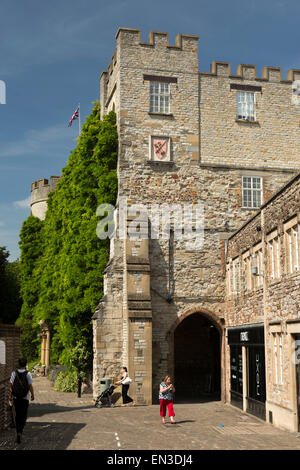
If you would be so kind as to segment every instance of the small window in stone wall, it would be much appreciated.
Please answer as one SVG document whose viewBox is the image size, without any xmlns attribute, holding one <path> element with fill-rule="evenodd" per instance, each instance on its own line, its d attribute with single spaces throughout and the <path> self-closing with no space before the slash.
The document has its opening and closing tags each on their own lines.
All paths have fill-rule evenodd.
<svg viewBox="0 0 300 470">
<path fill-rule="evenodd" d="M 250 176 L 242 176 L 242 206 L 246 208 L 259 208 L 262 203 L 262 177 Z"/>
<path fill-rule="evenodd" d="M 238 91 L 237 92 L 236 96 L 237 106 L 237 120 L 255 121 L 256 119 L 256 101 L 255 94 L 254 92 Z"/>
<path fill-rule="evenodd" d="M 263 254 L 261 244 L 257 247 L 254 247 L 254 252 L 252 256 L 252 267 L 257 269 L 256 270 L 257 275 L 253 275 L 253 281 L 252 279 L 253 286 L 254 288 L 258 288 L 262 286 L 263 284 L 263 273 L 264 275 L 263 268 Z"/>
<path fill-rule="evenodd" d="M 269 275 L 271 279 L 276 279 L 280 278 L 281 273 L 280 258 L 280 241 L 279 236 L 275 236 L 268 240 L 268 252 L 267 250 L 268 258 L 268 265 Z"/>
<path fill-rule="evenodd" d="M 237 258 L 227 265 L 226 271 L 227 281 L 227 294 L 230 295 L 235 295 L 240 293 L 242 286 L 241 271 L 241 267 L 240 263 L 239 258 Z"/>
<path fill-rule="evenodd" d="M 250 291 L 252 288 L 252 282 L 251 265 L 252 263 L 251 256 L 249 253 L 243 256 L 243 290 L 246 291 Z"/>
<path fill-rule="evenodd" d="M 299 270 L 299 225 L 296 220 L 294 223 L 287 224 L 285 227 L 286 252 L 286 264 L 288 273 L 293 273 Z"/>
<path fill-rule="evenodd" d="M 273 338 L 273 376 L 274 384 L 279 385 L 283 385 L 283 351 L 282 334 L 280 333 L 274 333 L 272 334 Z"/>
<path fill-rule="evenodd" d="M 150 112 L 159 113 L 170 114 L 170 83 L 161 83 L 157 81 L 150 81 Z"/>
<path fill-rule="evenodd" d="M 235 260 L 237 261 L 233 261 L 233 292 L 237 294 L 240 292 L 240 264 L 239 260 Z"/>
</svg>

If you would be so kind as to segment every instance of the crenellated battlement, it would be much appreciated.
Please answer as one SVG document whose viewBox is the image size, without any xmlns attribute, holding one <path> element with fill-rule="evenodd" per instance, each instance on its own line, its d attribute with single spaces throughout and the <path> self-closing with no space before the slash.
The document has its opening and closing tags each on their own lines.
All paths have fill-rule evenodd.
<svg viewBox="0 0 300 470">
<path fill-rule="evenodd" d="M 41 190 L 45 188 L 49 188 L 51 191 L 55 189 L 58 182 L 61 177 L 59 176 L 50 176 L 50 184 L 48 180 L 48 179 L 43 178 L 36 181 L 31 184 L 31 192 L 35 190 Z"/>
<path fill-rule="evenodd" d="M 48 179 L 39 179 L 31 184 L 31 193 L 34 190 L 43 188 L 44 187 L 49 185 L 48 183 Z"/>
<path fill-rule="evenodd" d="M 290 69 L 287 73 L 287 80 L 282 79 L 282 71 L 280 67 L 265 66 L 262 70 L 261 78 L 257 75 L 256 66 L 251 64 L 239 64 L 236 70 L 236 74 L 231 74 L 231 65 L 229 62 L 217 61 L 213 61 L 211 65 L 210 72 L 198 72 L 202 75 L 219 76 L 227 77 L 235 79 L 242 79 L 262 81 L 287 83 L 291 83 L 296 80 L 300 80 L 300 69 Z"/>
<path fill-rule="evenodd" d="M 116 37 L 117 40 L 123 37 L 129 44 L 129 42 L 133 45 L 137 45 L 149 47 L 154 48 L 167 48 L 175 50 L 190 50 L 190 45 L 192 41 L 198 43 L 199 36 L 193 35 L 177 34 L 175 41 L 175 45 L 170 44 L 169 39 L 169 33 L 165 32 L 157 31 L 150 31 L 149 36 L 148 42 L 143 42 L 141 39 L 141 29 L 123 28 L 119 28 Z"/>
</svg>

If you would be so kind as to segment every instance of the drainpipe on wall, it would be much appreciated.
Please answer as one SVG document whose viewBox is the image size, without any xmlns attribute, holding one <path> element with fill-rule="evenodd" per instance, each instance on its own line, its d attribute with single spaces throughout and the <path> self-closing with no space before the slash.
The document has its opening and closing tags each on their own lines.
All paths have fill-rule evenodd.
<svg viewBox="0 0 300 470">
<path fill-rule="evenodd" d="M 265 226 L 265 219 L 264 208 L 261 211 L 261 221 L 262 239 L 263 261 L 263 304 L 264 326 L 264 340 L 265 346 L 264 344 L 265 358 L 265 377 L 266 399 L 265 405 L 266 407 L 266 421 L 269 422 L 267 415 L 268 389 L 268 378 L 267 369 L 268 371 L 267 362 L 267 344 L 268 346 L 267 337 L 267 329 L 268 309 L 266 292 L 267 290 L 267 249 L 266 245 Z"/>
</svg>

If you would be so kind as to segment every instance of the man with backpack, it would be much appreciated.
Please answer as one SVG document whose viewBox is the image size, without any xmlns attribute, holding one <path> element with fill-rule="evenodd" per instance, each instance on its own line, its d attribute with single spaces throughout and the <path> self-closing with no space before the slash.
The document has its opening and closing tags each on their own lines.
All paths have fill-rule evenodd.
<svg viewBox="0 0 300 470">
<path fill-rule="evenodd" d="M 21 438 L 24 427 L 26 423 L 29 403 L 29 398 L 31 393 L 31 400 L 34 400 L 34 392 L 32 384 L 32 377 L 30 373 L 26 369 L 27 360 L 25 358 L 21 358 L 18 362 L 19 362 L 19 368 L 12 372 L 10 380 L 10 401 L 14 400 L 13 401 L 13 405 L 15 410 L 15 415 L 17 438 L 17 443 L 21 443 Z"/>
</svg>

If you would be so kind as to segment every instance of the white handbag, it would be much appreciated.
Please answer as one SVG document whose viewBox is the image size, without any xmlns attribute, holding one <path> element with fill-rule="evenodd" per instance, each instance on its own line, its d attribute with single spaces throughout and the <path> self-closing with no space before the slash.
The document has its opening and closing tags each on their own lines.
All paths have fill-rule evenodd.
<svg viewBox="0 0 300 470">
<path fill-rule="evenodd" d="M 129 384 L 133 381 L 128 377 L 126 377 L 122 382 L 122 384 Z"/>
</svg>

